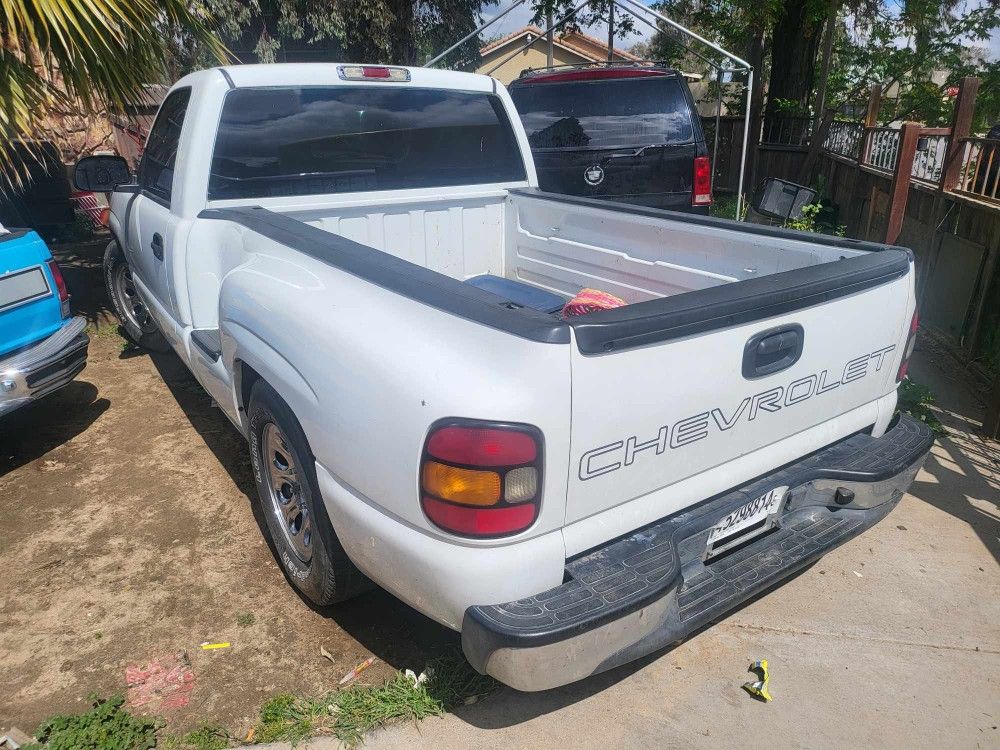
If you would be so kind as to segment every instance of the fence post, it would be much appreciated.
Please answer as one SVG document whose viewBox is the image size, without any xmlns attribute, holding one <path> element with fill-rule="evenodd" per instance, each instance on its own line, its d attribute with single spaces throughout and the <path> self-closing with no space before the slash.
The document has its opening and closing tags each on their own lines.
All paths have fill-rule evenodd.
<svg viewBox="0 0 1000 750">
<path fill-rule="evenodd" d="M 900 134 L 898 154 L 893 174 L 885 240 L 886 244 L 894 244 L 897 240 L 901 231 L 908 197 L 913 163 L 915 155 L 917 142 L 921 128 L 921 124 L 910 122 L 905 122 L 902 127 Z"/>
<path fill-rule="evenodd" d="M 863 129 L 858 158 L 859 164 L 866 163 L 868 159 L 871 136 L 871 129 L 877 127 L 882 95 L 882 87 L 878 84 L 873 84 L 870 90 L 869 99 L 863 121 Z"/>
<path fill-rule="evenodd" d="M 961 172 L 964 146 L 961 142 L 962 138 L 968 137 L 970 133 L 980 81 L 978 77 L 968 76 L 962 79 L 956 100 L 951 125 L 951 130 L 940 187 L 942 191 L 952 191 L 957 185 Z"/>
<path fill-rule="evenodd" d="M 865 116 L 863 121 L 865 129 L 878 126 L 878 117 L 880 109 L 882 93 L 882 87 L 878 84 L 874 84 L 871 88 Z"/>
</svg>

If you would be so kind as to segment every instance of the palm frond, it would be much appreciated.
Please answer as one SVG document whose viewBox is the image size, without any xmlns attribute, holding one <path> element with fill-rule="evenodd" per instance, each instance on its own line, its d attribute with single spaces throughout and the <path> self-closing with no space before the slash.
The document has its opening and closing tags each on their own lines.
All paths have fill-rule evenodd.
<svg viewBox="0 0 1000 750">
<path fill-rule="evenodd" d="M 144 85 L 162 81 L 170 40 L 183 31 L 221 63 L 231 57 L 222 42 L 212 33 L 211 19 L 197 9 L 201 7 L 186 0 L 0 0 L 0 80 L 6 83 L 0 89 L 0 172 L 16 183 L 23 175 L 14 158 L 13 142 L 29 140 L 41 130 L 54 105 L 72 103 L 84 114 L 120 113 L 141 100 Z"/>
</svg>

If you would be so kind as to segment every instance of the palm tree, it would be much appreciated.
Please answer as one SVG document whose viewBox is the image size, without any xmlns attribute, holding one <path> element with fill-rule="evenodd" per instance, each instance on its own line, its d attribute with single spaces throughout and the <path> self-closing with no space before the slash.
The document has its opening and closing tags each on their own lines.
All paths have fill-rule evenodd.
<svg viewBox="0 0 1000 750">
<path fill-rule="evenodd" d="M 30 139 L 40 131 L 48 113 L 55 108 L 73 108 L 88 115 L 123 112 L 127 105 L 139 102 L 144 84 L 161 81 L 171 41 L 183 32 L 221 62 L 229 57 L 225 47 L 210 29 L 210 20 L 200 3 L 189 0 L 0 0 L 0 174 L 17 184 L 26 172 L 14 149 L 14 141 Z"/>
</svg>

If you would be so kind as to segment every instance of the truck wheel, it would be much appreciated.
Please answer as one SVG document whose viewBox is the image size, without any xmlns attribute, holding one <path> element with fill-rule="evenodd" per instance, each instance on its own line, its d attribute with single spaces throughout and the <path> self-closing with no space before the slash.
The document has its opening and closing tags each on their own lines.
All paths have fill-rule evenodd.
<svg viewBox="0 0 1000 750">
<path fill-rule="evenodd" d="M 171 347 L 154 322 L 145 305 L 138 296 L 127 261 L 118 242 L 114 240 L 107 246 L 103 263 L 107 293 L 116 314 L 127 337 L 136 345 L 147 350 L 157 352 L 169 352 Z"/>
<path fill-rule="evenodd" d="M 368 588 L 369 582 L 349 559 L 337 538 L 322 501 L 315 474 L 315 461 L 300 425 L 288 406 L 267 382 L 258 381 L 252 389 L 248 411 L 251 457 L 262 516 L 273 547 L 288 578 L 301 593 L 318 606 L 325 606 L 346 600 Z"/>
</svg>

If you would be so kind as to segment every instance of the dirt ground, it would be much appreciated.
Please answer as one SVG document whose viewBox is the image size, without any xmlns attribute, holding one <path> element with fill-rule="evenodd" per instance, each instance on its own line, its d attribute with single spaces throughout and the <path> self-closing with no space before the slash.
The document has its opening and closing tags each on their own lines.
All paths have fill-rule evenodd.
<svg viewBox="0 0 1000 750">
<path fill-rule="evenodd" d="M 100 269 L 104 243 L 54 249 L 64 268 L 76 313 L 85 315 L 93 325 L 88 366 L 68 388 L 3 420 L 0 431 L 0 727 L 15 725 L 29 732 L 52 713 L 81 711 L 90 692 L 105 696 L 125 691 L 125 668 L 184 653 L 194 679 L 187 707 L 147 706 L 177 732 L 214 720 L 238 734 L 245 733 L 263 700 L 280 691 L 319 692 L 333 687 L 346 672 L 373 653 L 383 662 L 365 673 L 361 681 L 378 682 L 393 668 L 421 669 L 429 655 L 458 642 L 455 636 L 378 590 L 329 612 L 310 608 L 290 587 L 263 540 L 249 500 L 255 495 L 245 442 L 175 356 L 125 352 L 107 310 Z M 230 648 L 206 651 L 199 647 L 202 643 L 231 642 Z M 319 656 L 322 645 L 336 663 Z"/>
</svg>

